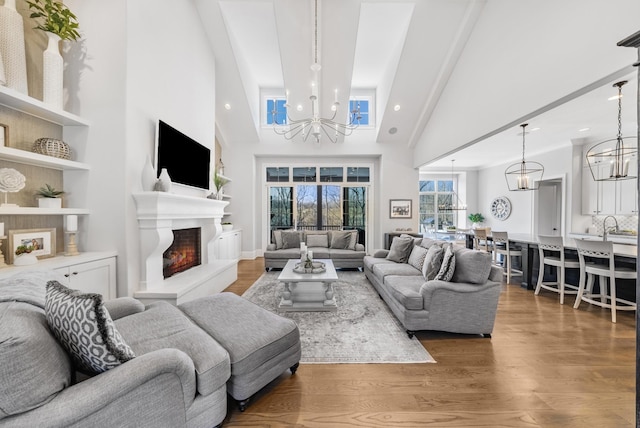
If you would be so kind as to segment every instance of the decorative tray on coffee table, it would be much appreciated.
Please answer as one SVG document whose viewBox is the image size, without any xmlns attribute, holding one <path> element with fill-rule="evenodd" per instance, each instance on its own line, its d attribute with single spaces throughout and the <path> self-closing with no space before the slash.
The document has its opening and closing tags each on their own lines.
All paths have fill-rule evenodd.
<svg viewBox="0 0 640 428">
<path fill-rule="evenodd" d="M 304 274 L 306 273 L 311 274 L 322 273 L 326 271 L 325 263 L 321 262 L 312 262 L 312 268 L 305 268 L 304 262 L 298 262 L 293 269 L 294 273 Z"/>
</svg>

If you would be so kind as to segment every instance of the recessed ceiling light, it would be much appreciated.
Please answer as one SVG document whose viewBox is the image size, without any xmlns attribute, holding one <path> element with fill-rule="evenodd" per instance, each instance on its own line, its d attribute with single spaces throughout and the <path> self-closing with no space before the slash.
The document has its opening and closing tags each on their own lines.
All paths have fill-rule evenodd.
<svg viewBox="0 0 640 428">
<path fill-rule="evenodd" d="M 390 128 L 388 132 L 393 135 L 393 134 L 397 133 L 397 128 L 395 127 L 391 127 L 393 128 Z"/>
<path fill-rule="evenodd" d="M 394 111 L 399 111 L 401 107 L 398 103 L 397 105 L 394 106 Z"/>
<path fill-rule="evenodd" d="M 226 110 L 230 110 L 231 109 L 231 105 L 228 103 L 227 102 L 224 106 L 224 107 Z"/>
<path fill-rule="evenodd" d="M 615 95 L 608 98 L 609 101 L 615 100 L 619 100 L 617 99 L 622 98 L 622 95 Z"/>
<path fill-rule="evenodd" d="M 302 111 L 303 109 L 303 107 L 300 103 L 299 106 L 298 104 L 296 108 L 297 110 L 298 111 Z"/>
<path fill-rule="evenodd" d="M 541 128 L 539 127 L 534 128 L 530 129 L 530 132 L 534 132 L 540 130 Z"/>
<path fill-rule="evenodd" d="M 586 128 L 582 128 L 577 131 L 581 132 L 585 132 L 591 129 L 588 127 L 584 127 Z"/>
</svg>

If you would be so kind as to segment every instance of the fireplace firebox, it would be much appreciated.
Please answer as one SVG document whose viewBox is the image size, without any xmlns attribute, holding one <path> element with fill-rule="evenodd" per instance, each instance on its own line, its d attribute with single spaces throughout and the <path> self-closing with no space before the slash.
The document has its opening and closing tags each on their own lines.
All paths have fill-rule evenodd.
<svg viewBox="0 0 640 428">
<path fill-rule="evenodd" d="M 187 229 L 181 229 L 173 230 L 174 239 L 171 245 L 163 254 L 163 278 L 167 278 L 201 264 L 201 228 L 189 228 Z"/>
</svg>

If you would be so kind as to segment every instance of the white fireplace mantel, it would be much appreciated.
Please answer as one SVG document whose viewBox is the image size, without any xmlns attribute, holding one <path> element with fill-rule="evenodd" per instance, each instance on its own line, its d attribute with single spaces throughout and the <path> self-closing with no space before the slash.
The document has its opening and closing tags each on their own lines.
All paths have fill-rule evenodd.
<svg viewBox="0 0 640 428">
<path fill-rule="evenodd" d="M 229 202 L 205 198 L 161 192 L 143 192 L 133 194 L 136 203 L 137 217 L 139 227 L 141 262 L 139 291 L 134 296 L 143 299 L 152 295 L 156 301 L 163 294 L 171 297 L 166 299 L 178 304 L 181 295 L 189 293 L 194 294 L 202 294 L 202 292 L 195 293 L 193 289 L 207 283 L 220 272 L 230 270 L 229 261 L 219 261 L 215 259 L 214 242 L 222 231 L 221 222 L 225 208 Z M 165 280 L 162 272 L 164 251 L 173 243 L 173 230 L 194 227 L 199 227 L 201 231 L 201 243 L 202 265 L 177 274 Z M 233 262 L 233 270 L 237 273 L 237 265 Z"/>
</svg>

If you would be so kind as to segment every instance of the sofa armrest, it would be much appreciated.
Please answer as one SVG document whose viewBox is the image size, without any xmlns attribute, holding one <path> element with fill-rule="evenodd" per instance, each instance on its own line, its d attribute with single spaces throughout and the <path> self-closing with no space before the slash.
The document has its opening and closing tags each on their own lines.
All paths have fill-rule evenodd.
<svg viewBox="0 0 640 428">
<path fill-rule="evenodd" d="M 268 251 L 272 251 L 276 250 L 276 244 L 270 243 L 269 245 L 268 243 L 266 250 Z"/>
<path fill-rule="evenodd" d="M 145 311 L 145 306 L 139 301 L 133 298 L 129 297 L 122 297 L 120 298 L 113 299 L 104 302 L 104 305 L 107 309 L 112 319 L 114 320 L 128 316 L 137 313 Z"/>
<path fill-rule="evenodd" d="M 386 258 L 389 253 L 389 250 L 383 249 L 378 249 L 374 251 L 373 256 L 375 258 Z"/>
<path fill-rule="evenodd" d="M 69 387 L 65 389 L 47 403 L 33 410 L 1 420 L 9 426 L 68 426 L 88 420 L 98 420 L 107 421 L 127 419 L 133 426 L 135 421 L 157 412 L 161 414 L 181 410 L 176 416 L 184 415 L 195 399 L 196 389 L 195 370 L 192 360 L 183 352 L 176 349 L 165 348 L 141 355 L 119 366 Z M 136 414 L 122 414 L 123 410 L 115 402 L 127 396 L 131 402 L 144 401 L 144 412 L 138 412 L 136 407 Z M 140 398 L 141 388 L 149 384 L 152 388 L 155 383 L 164 387 L 153 389 L 152 394 L 147 393 Z M 182 395 L 174 393 L 181 390 Z"/>
</svg>

